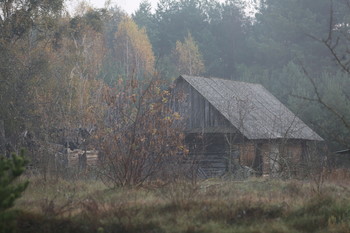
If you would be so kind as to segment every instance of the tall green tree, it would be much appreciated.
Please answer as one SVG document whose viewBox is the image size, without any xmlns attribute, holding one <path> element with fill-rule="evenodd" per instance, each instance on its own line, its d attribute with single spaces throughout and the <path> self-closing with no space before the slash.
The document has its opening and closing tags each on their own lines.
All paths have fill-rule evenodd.
<svg viewBox="0 0 350 233">
<path fill-rule="evenodd" d="M 238 64 L 249 62 L 251 58 L 250 57 L 251 52 L 246 44 L 247 40 L 247 32 L 250 25 L 245 23 L 245 16 L 242 10 L 243 10 L 239 5 L 239 1 L 230 0 L 225 2 L 221 7 L 221 16 L 220 21 L 216 22 L 212 27 L 213 32 L 212 32 L 215 37 L 215 43 L 218 45 L 219 53 L 215 60 L 220 60 L 221 63 L 214 71 L 217 76 L 234 79 L 237 79 L 238 75 L 236 68 Z"/>
<path fill-rule="evenodd" d="M 319 67 L 328 66 L 329 62 L 329 57 L 327 51 L 310 37 L 310 35 L 320 36 L 327 33 L 330 5 L 330 1 L 326 0 L 315 1 L 307 0 L 296 0 L 286 1 L 269 0 L 265 1 L 261 1 L 260 13 L 256 15 L 256 22 L 253 27 L 249 41 L 249 46 L 254 48 L 251 59 L 255 63 L 263 66 L 266 68 L 277 69 L 284 66 L 294 59 L 305 64 L 309 64 L 311 69 L 315 72 L 320 71 Z"/>
<path fill-rule="evenodd" d="M 132 18 L 137 25 L 141 28 L 145 28 L 146 31 L 149 39 L 153 46 L 159 35 L 158 26 L 156 23 L 154 14 L 152 12 L 152 7 L 150 2 L 146 0 L 145 1 L 141 2 L 138 9 L 135 12 L 132 16 Z"/>
</svg>

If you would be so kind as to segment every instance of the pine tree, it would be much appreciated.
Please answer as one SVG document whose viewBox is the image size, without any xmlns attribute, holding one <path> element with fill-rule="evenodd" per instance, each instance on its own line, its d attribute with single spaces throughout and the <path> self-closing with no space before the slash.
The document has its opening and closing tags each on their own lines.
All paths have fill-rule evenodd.
<svg viewBox="0 0 350 233">
<path fill-rule="evenodd" d="M 22 150 L 20 155 L 13 154 L 11 158 L 0 157 L 0 233 L 5 233 L 13 232 L 14 227 L 13 224 L 14 212 L 9 209 L 13 206 L 16 199 L 20 197 L 21 193 L 25 190 L 28 185 L 28 181 L 19 183 L 15 182 L 20 175 L 24 172 L 26 162 L 24 158 L 24 153 Z"/>
</svg>

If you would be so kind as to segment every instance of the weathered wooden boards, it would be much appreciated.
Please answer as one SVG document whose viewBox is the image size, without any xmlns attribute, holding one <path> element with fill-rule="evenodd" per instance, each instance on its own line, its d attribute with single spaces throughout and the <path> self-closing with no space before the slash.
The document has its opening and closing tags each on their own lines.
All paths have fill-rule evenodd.
<svg viewBox="0 0 350 233">
<path fill-rule="evenodd" d="M 83 168 L 88 166 L 93 167 L 93 166 L 97 166 L 98 162 L 98 151 L 96 150 L 88 150 L 86 151 L 79 149 L 72 150 L 68 149 L 67 151 L 68 167 L 79 167 Z"/>
</svg>

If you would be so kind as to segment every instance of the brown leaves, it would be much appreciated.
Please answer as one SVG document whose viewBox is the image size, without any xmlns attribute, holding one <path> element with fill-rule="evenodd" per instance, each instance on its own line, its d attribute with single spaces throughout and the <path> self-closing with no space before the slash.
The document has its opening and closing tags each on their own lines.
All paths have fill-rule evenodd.
<svg viewBox="0 0 350 233">
<path fill-rule="evenodd" d="M 158 80 L 152 80 L 144 91 L 134 90 L 132 85 L 125 85 L 117 97 L 111 93 L 109 100 L 115 100 L 114 104 L 109 104 L 110 110 L 108 111 L 111 115 L 107 118 L 112 121 L 107 126 L 106 124 L 99 126 L 100 142 L 101 149 L 105 155 L 105 160 L 102 164 L 103 171 L 108 173 L 109 181 L 114 185 L 140 185 L 151 178 L 155 178 L 161 173 L 167 172 L 167 164 L 172 163 L 173 165 L 179 162 L 188 151 L 184 145 L 184 136 L 181 129 L 174 127 L 174 121 L 181 118 L 179 114 L 171 111 L 164 100 L 170 98 L 169 91 L 160 89 L 162 83 Z"/>
</svg>

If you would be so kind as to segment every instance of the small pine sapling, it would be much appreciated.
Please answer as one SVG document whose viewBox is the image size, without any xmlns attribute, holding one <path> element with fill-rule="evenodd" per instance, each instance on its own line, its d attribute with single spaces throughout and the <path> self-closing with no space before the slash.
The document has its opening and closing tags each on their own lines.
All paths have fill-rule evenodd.
<svg viewBox="0 0 350 233">
<path fill-rule="evenodd" d="M 22 149 L 20 155 L 12 154 L 11 158 L 0 156 L 0 233 L 13 232 L 13 225 L 14 211 L 9 209 L 13 206 L 16 199 L 19 198 L 22 193 L 28 185 L 28 181 L 22 182 L 15 182 L 20 175 L 24 172 L 26 162 L 24 158 L 24 152 Z"/>
</svg>

